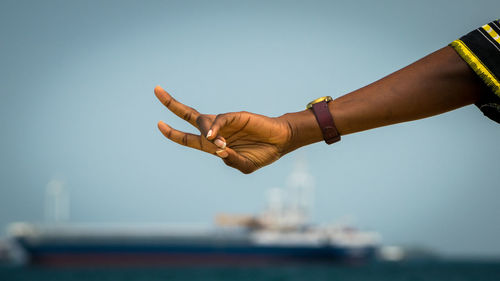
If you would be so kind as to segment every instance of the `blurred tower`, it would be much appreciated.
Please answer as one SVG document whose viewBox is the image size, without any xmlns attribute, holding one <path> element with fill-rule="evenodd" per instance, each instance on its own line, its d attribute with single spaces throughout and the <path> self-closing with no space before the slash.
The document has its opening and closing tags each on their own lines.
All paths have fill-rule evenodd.
<svg viewBox="0 0 500 281">
<path fill-rule="evenodd" d="M 69 218 L 69 195 L 68 191 L 65 187 L 64 181 L 53 179 L 47 184 L 45 196 L 45 220 L 48 222 L 59 223 L 66 222 Z"/>
<path fill-rule="evenodd" d="M 273 188 L 267 191 L 267 200 L 268 204 L 266 210 L 261 217 L 264 223 L 268 228 L 295 229 L 308 224 L 310 216 L 310 211 L 313 205 L 314 189 L 314 180 L 307 170 L 307 164 L 304 156 L 299 156 L 295 162 L 293 170 L 287 179 L 286 188 Z"/>
<path fill-rule="evenodd" d="M 286 215 L 286 209 L 285 195 L 286 197 L 285 191 L 281 188 L 271 188 L 271 189 L 267 190 L 266 194 L 267 200 L 267 207 L 261 217 L 264 223 L 267 227 L 282 227 L 285 223 L 284 219 Z"/>
<path fill-rule="evenodd" d="M 295 161 L 293 170 L 287 179 L 287 183 L 290 206 L 290 212 L 295 217 L 294 220 L 298 223 L 302 224 L 308 221 L 310 217 L 310 213 L 314 202 L 314 179 L 307 169 L 307 163 L 304 154 L 299 154 L 297 160 Z"/>
</svg>

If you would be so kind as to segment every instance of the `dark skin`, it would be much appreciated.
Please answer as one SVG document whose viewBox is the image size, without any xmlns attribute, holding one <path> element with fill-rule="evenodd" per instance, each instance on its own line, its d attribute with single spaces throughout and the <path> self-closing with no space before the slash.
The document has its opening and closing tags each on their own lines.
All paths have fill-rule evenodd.
<svg viewBox="0 0 500 281">
<path fill-rule="evenodd" d="M 484 89 L 481 81 L 452 48 L 447 46 L 421 59 L 416 62 L 373 83 L 336 99 L 328 104 L 338 130 L 341 136 L 392 124 L 420 119 L 450 111 L 476 102 Z M 199 130 L 200 136 L 175 130 L 162 121 L 158 123 L 159 130 L 169 139 L 179 144 L 210 153 L 222 158 L 227 165 L 237 169 L 246 174 L 250 173 L 277 160 L 284 155 L 300 147 L 323 140 L 321 131 L 311 110 L 288 113 L 278 117 L 269 117 L 248 112 L 235 112 L 216 115 L 210 114 L 203 114 L 177 101 L 158 85 L 155 89 L 155 95 L 168 109 L 191 124 Z"/>
</svg>

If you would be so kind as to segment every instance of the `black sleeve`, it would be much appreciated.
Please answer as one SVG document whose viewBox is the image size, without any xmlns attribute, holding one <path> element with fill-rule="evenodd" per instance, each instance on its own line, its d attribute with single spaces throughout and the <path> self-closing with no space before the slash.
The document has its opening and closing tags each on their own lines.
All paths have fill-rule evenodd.
<svg viewBox="0 0 500 281">
<path fill-rule="evenodd" d="M 500 19 L 489 23 L 469 33 L 454 41 L 450 44 L 456 51 L 468 64 L 481 79 L 485 84 L 485 86 L 488 90 L 480 98 L 476 104 L 485 115 L 496 122 L 500 123 L 500 80 L 498 79 L 500 76 Z"/>
</svg>

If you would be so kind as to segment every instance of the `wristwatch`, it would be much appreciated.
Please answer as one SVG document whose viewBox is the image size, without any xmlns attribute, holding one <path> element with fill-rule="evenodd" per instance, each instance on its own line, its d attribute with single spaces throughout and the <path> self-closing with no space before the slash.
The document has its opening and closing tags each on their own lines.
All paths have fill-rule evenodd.
<svg viewBox="0 0 500 281">
<path fill-rule="evenodd" d="M 340 141 L 341 137 L 335 125 L 332 114 L 330 112 L 328 106 L 328 102 L 333 100 L 331 96 L 326 96 L 314 100 L 307 104 L 306 108 L 312 110 L 321 129 L 324 139 L 327 144 L 331 144 Z"/>
</svg>

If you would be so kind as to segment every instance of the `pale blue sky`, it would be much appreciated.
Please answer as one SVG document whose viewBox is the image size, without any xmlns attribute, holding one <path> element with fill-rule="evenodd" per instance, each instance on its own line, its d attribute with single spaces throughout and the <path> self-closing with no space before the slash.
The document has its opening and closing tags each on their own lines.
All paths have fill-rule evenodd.
<svg viewBox="0 0 500 281">
<path fill-rule="evenodd" d="M 297 153 L 286 156 L 273 165 L 248 176 L 226 167 L 220 159 L 170 143 L 157 131 L 156 122 L 161 119 L 179 129 L 195 131 L 156 102 L 153 87 L 160 84 L 178 99 L 206 113 L 246 110 L 273 116 L 300 110 L 312 99 L 326 95 L 339 96 L 372 82 L 440 48 L 465 33 L 499 16 L 500 4 L 496 1 L 427 1 L 228 1 L 1 1 L 0 6 L 0 228 L 13 221 L 39 221 L 43 219 L 43 203 L 46 184 L 53 178 L 65 180 L 71 193 L 71 217 L 74 222 L 210 222 L 217 212 L 256 212 L 262 207 L 265 189 L 284 186 Z M 340 143 L 330 146 L 320 143 L 301 149 L 316 180 L 315 222 L 327 222 L 351 215 L 359 226 L 379 231 L 387 244 L 416 244 L 429 246 L 447 254 L 500 255 L 500 185 L 498 181 L 500 126 L 482 116 L 477 108 L 469 106 L 459 110 L 427 119 L 346 136 Z"/>
</svg>

